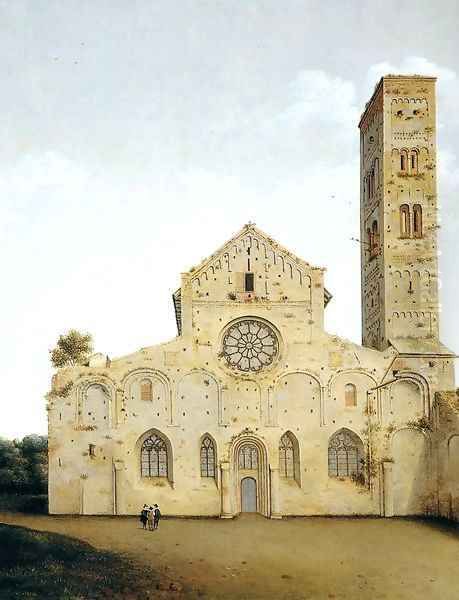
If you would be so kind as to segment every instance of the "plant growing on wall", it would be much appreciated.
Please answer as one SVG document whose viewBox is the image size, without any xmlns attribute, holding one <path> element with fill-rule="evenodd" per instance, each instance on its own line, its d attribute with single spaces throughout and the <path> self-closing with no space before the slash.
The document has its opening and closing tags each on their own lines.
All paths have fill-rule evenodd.
<svg viewBox="0 0 459 600">
<path fill-rule="evenodd" d="M 68 366 L 82 365 L 86 363 L 90 355 L 93 351 L 92 338 L 91 334 L 85 334 L 73 329 L 66 334 L 59 337 L 56 347 L 50 351 L 52 365 L 56 368 Z"/>
<path fill-rule="evenodd" d="M 422 416 L 416 420 L 412 420 L 407 422 L 407 427 L 412 429 L 416 429 L 424 431 L 432 431 L 432 427 L 430 422 L 428 418 L 426 416 Z"/>
</svg>

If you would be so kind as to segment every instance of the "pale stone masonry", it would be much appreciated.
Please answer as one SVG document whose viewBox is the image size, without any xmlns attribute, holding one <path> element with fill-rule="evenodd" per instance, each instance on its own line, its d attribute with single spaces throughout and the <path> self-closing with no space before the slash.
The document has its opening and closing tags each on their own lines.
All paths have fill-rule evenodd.
<svg viewBox="0 0 459 600">
<path fill-rule="evenodd" d="M 174 340 L 110 361 L 103 355 L 94 355 L 87 366 L 62 369 L 54 376 L 49 401 L 49 507 L 53 514 L 136 514 L 144 503 L 159 503 L 164 514 L 233 517 L 243 511 L 255 511 L 273 519 L 286 515 L 400 515 L 423 514 L 459 517 L 459 424 L 454 383 L 454 354 L 439 342 L 435 117 L 435 79 L 415 76 L 386 76 L 380 81 L 361 118 L 362 347 L 324 331 L 324 311 L 332 296 L 324 286 L 324 270 L 297 257 L 250 223 L 205 261 L 182 275 L 180 288 L 173 296 L 179 334 Z"/>
</svg>

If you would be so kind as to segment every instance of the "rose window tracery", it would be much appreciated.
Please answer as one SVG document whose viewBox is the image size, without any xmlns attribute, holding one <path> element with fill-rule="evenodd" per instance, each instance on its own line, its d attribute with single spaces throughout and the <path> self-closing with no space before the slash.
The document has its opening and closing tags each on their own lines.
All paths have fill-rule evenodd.
<svg viewBox="0 0 459 600">
<path fill-rule="evenodd" d="M 254 319 L 244 319 L 230 326 L 223 339 L 223 354 L 226 360 L 229 365 L 242 371 L 258 371 L 271 364 L 278 354 L 278 339 L 273 329 L 265 322 Z"/>
</svg>

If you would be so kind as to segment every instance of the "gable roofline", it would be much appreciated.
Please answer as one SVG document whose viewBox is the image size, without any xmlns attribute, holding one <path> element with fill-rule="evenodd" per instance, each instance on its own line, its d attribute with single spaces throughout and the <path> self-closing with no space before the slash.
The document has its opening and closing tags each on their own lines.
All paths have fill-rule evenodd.
<svg viewBox="0 0 459 600">
<path fill-rule="evenodd" d="M 200 262 L 196 267 L 192 267 L 189 271 L 185 272 L 193 277 L 197 276 L 201 272 L 206 269 L 217 256 L 227 251 L 230 246 L 249 233 L 259 237 L 266 241 L 268 244 L 281 253 L 289 257 L 298 267 L 326 272 L 326 268 L 316 267 L 311 265 L 288 250 L 250 222 L 242 226 L 241 230 L 212 254 Z M 173 303 L 178 333 L 180 336 L 182 332 L 181 315 L 181 287 L 172 294 Z M 326 307 L 332 298 L 332 294 L 324 287 L 324 307 Z"/>
<path fill-rule="evenodd" d="M 297 256 L 280 244 L 267 234 L 257 227 L 251 221 L 242 227 L 238 232 L 213 253 L 187 272 L 194 277 L 211 264 L 211 262 L 217 258 L 217 256 L 223 253 L 233 244 L 249 233 L 251 233 L 261 238 L 278 251 L 286 255 L 299 267 L 326 272 L 325 268 L 313 266 Z"/>
</svg>

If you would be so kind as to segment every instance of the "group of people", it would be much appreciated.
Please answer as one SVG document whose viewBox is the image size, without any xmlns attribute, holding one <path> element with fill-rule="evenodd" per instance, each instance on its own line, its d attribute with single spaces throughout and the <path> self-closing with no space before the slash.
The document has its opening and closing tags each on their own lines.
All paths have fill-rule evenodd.
<svg viewBox="0 0 459 600">
<path fill-rule="evenodd" d="M 147 530 L 147 523 L 148 525 L 148 529 L 151 531 L 158 529 L 159 521 L 161 517 L 161 513 L 157 503 L 153 506 L 149 506 L 145 503 L 140 514 L 140 520 L 143 526 L 143 529 Z"/>
</svg>

